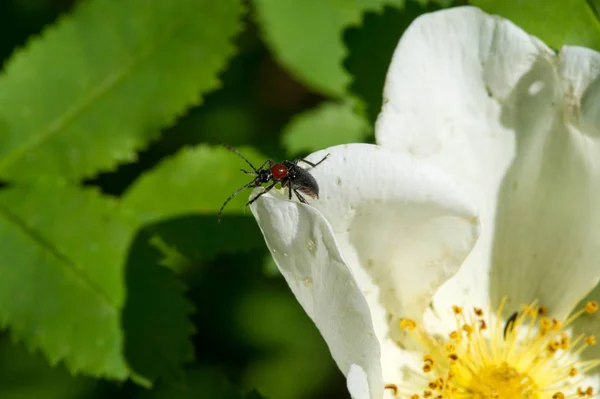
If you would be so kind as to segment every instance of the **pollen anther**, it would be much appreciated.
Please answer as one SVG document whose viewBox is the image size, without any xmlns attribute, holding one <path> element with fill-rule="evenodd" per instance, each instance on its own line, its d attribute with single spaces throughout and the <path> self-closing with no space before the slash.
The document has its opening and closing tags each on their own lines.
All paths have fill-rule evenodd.
<svg viewBox="0 0 600 399">
<path fill-rule="evenodd" d="M 386 384 L 384 387 L 384 389 L 388 389 L 393 391 L 393 395 L 396 396 L 398 393 L 398 386 L 396 384 L 390 383 L 391 384 Z"/>
<path fill-rule="evenodd" d="M 409 319 L 402 319 L 399 324 L 400 329 L 405 330 L 413 331 L 416 327 L 416 323 L 413 320 Z"/>
<path fill-rule="evenodd" d="M 585 306 L 585 310 L 589 315 L 593 314 L 597 312 L 599 307 L 598 302 L 594 301 L 588 301 Z"/>
<path fill-rule="evenodd" d="M 479 329 L 481 330 L 485 330 L 487 329 L 487 325 L 485 321 L 486 320 L 479 320 Z"/>
<path fill-rule="evenodd" d="M 571 368 L 571 370 L 569 372 L 569 376 L 571 377 L 575 377 L 578 373 L 576 368 Z"/>
<path fill-rule="evenodd" d="M 593 396 L 593 388 L 581 385 L 591 369 L 600 366 L 600 360 L 579 356 L 587 347 L 596 343 L 596 336 L 583 334 L 572 338 L 565 329 L 577 318 L 593 311 L 596 306 L 589 303 L 563 320 L 552 318 L 545 306 L 539 306 L 535 303 L 522 307 L 522 311 L 513 312 L 514 308 L 508 310 L 511 316 L 507 319 L 503 313 L 504 300 L 496 313 L 487 312 L 491 317 L 484 317 L 484 312 L 479 308 L 469 308 L 472 312 L 465 312 L 458 305 L 450 308 L 456 319 L 456 328 L 447 335 L 441 334 L 431 335 L 412 320 L 406 319 L 400 322 L 400 328 L 412 331 L 424 347 L 421 370 L 429 376 L 415 385 L 417 394 L 402 396 L 412 399 L 550 399 L 568 399 Z"/>
</svg>

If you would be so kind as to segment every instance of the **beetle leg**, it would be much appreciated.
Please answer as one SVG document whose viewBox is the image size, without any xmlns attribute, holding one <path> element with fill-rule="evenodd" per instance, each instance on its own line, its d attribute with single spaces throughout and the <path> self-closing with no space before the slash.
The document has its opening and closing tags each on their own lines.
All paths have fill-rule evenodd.
<svg viewBox="0 0 600 399">
<path fill-rule="evenodd" d="M 291 200 L 292 198 L 292 186 L 289 178 L 286 178 L 282 180 L 281 181 L 282 188 L 288 187 L 288 199 Z"/>
<path fill-rule="evenodd" d="M 247 206 L 251 204 L 255 201 L 260 197 L 270 191 L 278 182 L 275 182 L 273 183 L 258 194 L 253 198 L 246 204 Z"/>
<path fill-rule="evenodd" d="M 307 159 L 300 159 L 296 160 L 296 162 L 297 164 L 297 161 L 301 161 L 309 165 L 314 168 L 315 167 L 322 163 L 322 162 L 330 156 L 330 154 L 327 154 L 318 162 L 316 164 L 306 160 Z"/>
<path fill-rule="evenodd" d="M 269 164 L 269 168 L 270 167 L 273 165 L 273 161 L 270 159 L 269 159 L 263 163 L 258 169 L 260 171 L 264 169 L 267 164 Z"/>
<path fill-rule="evenodd" d="M 293 189 L 294 193 L 298 199 L 301 203 L 308 204 L 308 203 L 305 198 L 301 195 L 300 194 L 296 189 Z"/>
</svg>

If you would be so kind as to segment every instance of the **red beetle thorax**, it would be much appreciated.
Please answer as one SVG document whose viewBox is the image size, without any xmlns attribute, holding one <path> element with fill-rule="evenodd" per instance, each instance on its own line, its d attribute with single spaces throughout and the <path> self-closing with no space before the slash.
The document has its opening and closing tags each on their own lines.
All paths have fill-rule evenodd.
<svg viewBox="0 0 600 399">
<path fill-rule="evenodd" d="M 281 180 L 287 177 L 288 173 L 288 169 L 285 165 L 281 164 L 274 164 L 270 169 L 271 172 L 273 176 L 274 180 Z"/>
</svg>

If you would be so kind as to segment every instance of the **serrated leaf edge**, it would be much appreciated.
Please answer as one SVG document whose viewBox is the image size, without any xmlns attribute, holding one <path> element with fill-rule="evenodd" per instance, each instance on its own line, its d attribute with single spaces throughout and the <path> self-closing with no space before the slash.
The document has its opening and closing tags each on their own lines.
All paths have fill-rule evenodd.
<svg viewBox="0 0 600 399">
<path fill-rule="evenodd" d="M 86 96 L 83 101 L 70 108 L 62 115 L 50 123 L 45 133 L 36 136 L 24 145 L 14 150 L 11 154 L 0 160 L 0 174 L 8 167 L 25 156 L 27 152 L 36 147 L 59 132 L 80 114 L 93 100 L 101 97 L 108 89 L 101 90 L 95 95 L 95 87 L 90 95 Z M 219 76 L 225 69 L 229 62 L 237 53 L 237 48 L 233 43 L 235 39 L 243 29 L 244 25 L 242 19 L 246 11 L 245 5 L 241 2 L 238 8 L 239 22 L 237 28 L 231 35 L 227 49 L 229 53 L 221 61 L 221 65 L 216 70 L 210 85 L 200 93 L 195 93 L 195 98 L 190 100 L 187 105 L 179 112 L 174 113 L 172 117 L 165 122 L 163 129 L 170 127 L 181 117 L 187 114 L 189 110 L 202 104 L 203 96 L 222 87 L 222 82 Z M 56 22 L 44 28 L 40 33 L 30 38 L 25 45 L 15 50 L 3 67 L 3 71 L 7 70 L 17 60 L 25 56 L 32 48 L 41 43 L 44 37 L 56 31 L 69 21 L 73 14 L 86 7 L 90 7 L 91 1 L 85 1 L 76 5 L 71 12 L 61 15 Z M 128 150 L 119 152 L 114 158 L 113 166 L 105 166 L 91 172 L 80 175 L 80 179 L 92 178 L 100 173 L 115 169 L 115 165 L 135 162 L 138 153 L 149 147 L 160 136 L 157 130 L 145 141 L 133 146 Z M 105 82 L 117 84 L 121 78 L 127 75 L 127 71 L 143 60 L 145 57 L 135 56 L 130 63 L 118 69 L 124 73 L 112 73 L 111 75 L 119 75 L 110 80 L 110 75 L 98 85 L 102 88 Z M 151 55 L 152 46 L 147 52 Z M 173 30 L 165 30 L 169 34 Z"/>
</svg>

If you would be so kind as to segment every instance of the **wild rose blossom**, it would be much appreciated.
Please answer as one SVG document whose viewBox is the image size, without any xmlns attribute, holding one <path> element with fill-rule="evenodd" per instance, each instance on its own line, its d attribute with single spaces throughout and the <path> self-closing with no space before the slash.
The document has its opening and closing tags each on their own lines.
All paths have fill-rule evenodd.
<svg viewBox="0 0 600 399">
<path fill-rule="evenodd" d="M 293 292 L 320 331 L 341 371 L 347 376 L 349 391 L 354 398 L 546 398 L 589 397 L 597 394 L 599 353 L 593 346 L 600 326 L 593 294 L 581 303 L 600 280 L 600 54 L 585 48 L 563 47 L 558 53 L 505 19 L 487 15 L 473 7 L 462 7 L 420 16 L 405 32 L 393 56 L 385 86 L 383 108 L 376 125 L 377 145 L 353 144 L 335 147 L 310 155 L 313 162 L 330 152 L 330 158 L 311 172 L 322 189 L 320 199 L 305 205 L 289 200 L 282 192 L 270 192 L 251 206 L 274 259 Z"/>
</svg>

